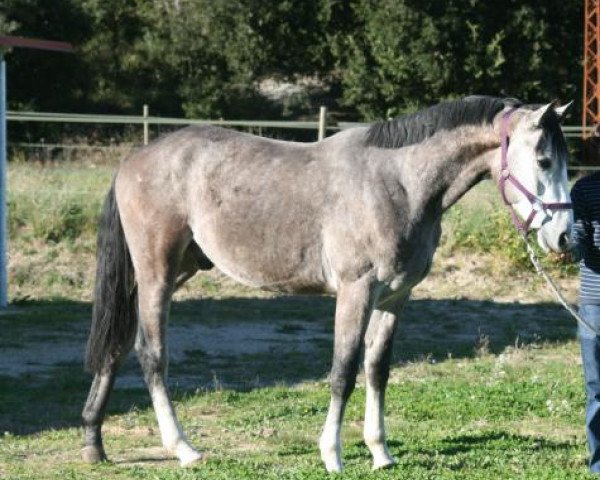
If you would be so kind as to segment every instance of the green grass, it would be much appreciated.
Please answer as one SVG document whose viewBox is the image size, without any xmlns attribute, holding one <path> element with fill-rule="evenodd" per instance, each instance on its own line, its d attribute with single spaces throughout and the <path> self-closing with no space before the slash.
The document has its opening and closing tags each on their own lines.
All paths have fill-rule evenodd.
<svg viewBox="0 0 600 480">
<path fill-rule="evenodd" d="M 583 386 L 578 369 L 574 365 L 578 350 L 573 342 L 546 346 L 542 349 L 509 349 L 499 356 L 488 355 L 472 359 L 456 359 L 435 363 L 419 362 L 394 368 L 386 409 L 391 452 L 400 460 L 394 469 L 370 474 L 369 454 L 361 439 L 364 398 L 364 389 L 359 386 L 348 407 L 344 432 L 345 478 L 362 478 L 368 474 L 374 478 L 425 479 L 586 478 L 585 467 L 586 451 L 581 423 L 583 416 Z M 149 408 L 145 392 L 138 390 L 117 390 L 106 426 L 106 448 L 115 462 L 96 466 L 85 465 L 78 459 L 82 432 L 76 427 L 75 404 L 83 400 L 82 394 L 87 380 L 83 374 L 66 365 L 45 381 L 35 385 L 20 385 L 18 394 L 11 393 L 18 385 L 4 379 L 0 384 L 0 404 L 5 408 L 37 399 L 45 404 L 35 419 L 17 408 L 15 415 L 25 415 L 35 433 L 27 435 L 4 434 L 0 439 L 0 470 L 6 478 L 32 479 L 93 478 L 151 478 L 155 479 L 226 478 L 325 478 L 316 446 L 328 403 L 328 388 L 325 382 L 302 383 L 294 387 L 268 387 L 240 393 L 231 390 L 183 392 L 176 393 L 176 406 L 182 421 L 193 442 L 208 454 L 206 463 L 189 470 L 180 468 L 157 448 L 160 444 L 153 413 Z"/>
<path fill-rule="evenodd" d="M 508 208 L 502 203 L 498 189 L 491 181 L 484 181 L 476 186 L 460 201 L 445 214 L 443 224 L 443 234 L 440 248 L 443 254 L 447 255 L 457 251 L 467 251 L 492 254 L 502 262 L 510 264 L 514 268 L 520 271 L 534 271 L 522 240 L 514 227 Z M 579 272 L 575 264 L 559 262 L 555 256 L 546 256 L 541 250 L 537 244 L 535 233 L 531 233 L 530 242 L 536 251 L 544 266 L 555 274 L 566 275 L 573 275 Z"/>
<path fill-rule="evenodd" d="M 74 298 L 89 300 L 94 274 L 94 259 L 96 227 L 103 200 L 110 186 L 115 167 L 110 165 L 80 164 L 67 163 L 52 167 L 42 167 L 22 162 L 11 164 L 9 170 L 9 217 L 11 257 L 10 274 L 11 297 L 18 301 L 27 298 Z M 507 264 L 520 271 L 532 270 L 521 240 L 514 231 L 508 211 L 501 203 L 496 187 L 487 181 L 478 185 L 444 216 L 440 254 L 448 256 L 458 252 L 479 252 L 493 255 L 502 266 Z M 195 279 L 196 287 L 212 297 L 223 293 L 223 284 L 210 277 L 202 276 Z M 575 266 L 558 264 L 551 259 L 544 259 L 545 266 L 558 275 L 575 275 Z"/>
<path fill-rule="evenodd" d="M 584 393 L 573 324 L 556 305 L 536 297 L 537 303 L 493 302 L 496 296 L 538 288 L 529 282 L 522 249 L 492 183 L 482 183 L 445 216 L 441 257 L 481 252 L 521 274 L 495 278 L 498 285 L 481 297 L 468 289 L 446 284 L 444 270 L 436 275 L 443 297 L 420 297 L 408 304 L 394 345 L 394 363 L 386 408 L 390 447 L 400 464 L 394 469 L 371 473 L 369 454 L 361 439 L 365 389 L 359 386 L 349 405 L 343 435 L 346 478 L 451 479 L 544 479 L 587 478 L 583 414 Z M 333 298 L 276 297 L 238 286 L 213 274 L 196 277 L 183 289 L 172 309 L 171 328 L 186 328 L 199 321 L 211 328 L 269 324 L 281 343 L 291 345 L 300 338 L 312 342 L 314 349 L 289 348 L 281 355 L 279 344 L 258 353 L 210 355 L 201 347 L 186 348 L 180 361 L 171 364 L 173 395 L 181 421 L 194 444 L 207 454 L 206 462 L 192 469 L 183 469 L 162 451 L 156 422 L 145 388 L 117 388 L 111 399 L 104 440 L 112 463 L 90 466 L 80 462 L 82 435 L 78 418 L 91 381 L 79 362 L 69 361 L 15 375 L 7 375 L 8 363 L 0 374 L 0 479 L 232 479 L 270 478 L 297 479 L 328 478 L 319 459 L 317 441 L 326 413 L 330 391 L 325 380 L 331 357 Z M 42 168 L 25 164 L 11 164 L 9 174 L 11 311 L 0 316 L 0 353 L 40 349 L 41 353 L 74 345 L 83 350 L 91 309 L 96 221 L 114 169 L 110 166 L 72 165 Z M 562 277 L 574 274 L 573 268 L 554 268 Z M 176 384 L 187 375 L 197 382 Z M 493 276 L 495 271 L 482 271 L 475 275 Z M 195 296 L 208 296 L 204 301 L 188 300 Z M 128 362 L 124 374 L 131 374 L 133 367 Z"/>
<path fill-rule="evenodd" d="M 12 241 L 23 238 L 40 240 L 49 243 L 57 243 L 63 241 L 74 241 L 81 236 L 94 236 L 103 199 L 110 186 L 113 168 L 105 166 L 101 167 L 64 165 L 51 168 L 42 168 L 25 163 L 11 165 L 9 171 L 9 228 Z"/>
<path fill-rule="evenodd" d="M 93 277 L 96 227 L 104 196 L 109 188 L 114 168 L 109 166 L 79 165 L 66 164 L 46 168 L 26 163 L 14 163 L 9 166 L 8 187 L 10 268 L 9 273 L 10 296 L 12 300 L 18 302 L 28 298 L 75 298 L 88 300 L 92 287 Z"/>
</svg>

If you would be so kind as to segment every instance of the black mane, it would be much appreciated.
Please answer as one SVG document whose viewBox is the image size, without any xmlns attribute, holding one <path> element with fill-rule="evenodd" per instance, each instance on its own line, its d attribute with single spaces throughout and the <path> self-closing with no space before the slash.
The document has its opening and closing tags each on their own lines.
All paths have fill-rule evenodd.
<svg viewBox="0 0 600 480">
<path fill-rule="evenodd" d="M 560 123 L 560 119 L 554 110 L 552 109 L 549 113 L 542 118 L 541 126 L 544 132 L 540 144 L 550 143 L 553 152 L 553 156 L 560 159 L 568 159 L 568 150 L 565 138 L 562 132 L 562 129 Z"/>
<path fill-rule="evenodd" d="M 470 96 L 462 99 L 440 103 L 416 112 L 398 117 L 388 121 L 382 121 L 372 124 L 367 131 L 365 145 L 383 148 L 396 148 L 419 143 L 441 130 L 450 130 L 465 125 L 474 125 L 492 122 L 496 114 L 507 106 L 519 106 L 521 102 L 510 98 L 500 98 L 488 96 Z"/>
</svg>

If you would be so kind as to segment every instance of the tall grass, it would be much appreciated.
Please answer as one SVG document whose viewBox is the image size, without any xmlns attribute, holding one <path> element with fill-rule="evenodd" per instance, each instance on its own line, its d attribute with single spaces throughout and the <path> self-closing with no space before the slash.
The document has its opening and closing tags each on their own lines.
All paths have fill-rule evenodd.
<svg viewBox="0 0 600 480">
<path fill-rule="evenodd" d="M 513 268 L 517 270 L 534 270 L 523 242 L 516 230 L 507 207 L 501 202 L 499 194 L 494 184 L 489 181 L 484 181 L 473 189 L 456 205 L 446 213 L 443 223 L 443 234 L 441 245 L 443 253 L 451 254 L 457 251 L 491 254 L 497 257 L 499 262 L 507 262 Z M 571 275 L 577 272 L 576 266 L 554 255 L 545 255 L 538 246 L 535 233 L 531 233 L 529 240 L 545 267 L 565 275 Z"/>
<path fill-rule="evenodd" d="M 110 165 L 100 165 L 69 163 L 52 167 L 46 167 L 24 162 L 10 164 L 8 195 L 11 257 L 10 266 L 12 297 L 20 298 L 50 296 L 87 299 L 92 288 L 96 228 L 104 197 L 109 188 L 115 167 Z M 529 261 L 521 240 L 515 232 L 508 213 L 499 200 L 499 196 L 491 182 L 484 182 L 476 187 L 445 215 L 440 252 L 442 256 L 462 252 L 491 254 L 498 258 L 498 264 L 520 270 L 530 269 Z M 574 267 L 559 265 L 558 271 L 563 275 L 576 272 Z M 546 260 L 547 266 L 557 269 L 551 260 Z"/>
<path fill-rule="evenodd" d="M 95 236 L 98 218 L 104 197 L 109 188 L 114 168 L 109 166 L 78 166 L 74 164 L 49 168 L 23 163 L 11 165 L 9 175 L 9 224 L 11 240 L 32 239 L 48 243 L 71 242 L 82 237 Z M 447 252 L 463 249 L 476 252 L 501 254 L 519 266 L 526 258 L 521 241 L 512 224 L 508 211 L 501 203 L 493 185 L 488 181 L 477 186 L 444 216 L 443 227 L 442 248 Z"/>
<path fill-rule="evenodd" d="M 111 181 L 113 168 L 109 166 L 67 164 L 51 167 L 43 167 L 29 163 L 14 163 L 9 166 L 8 185 L 9 265 L 9 295 L 13 303 L 32 298 L 64 298 L 90 300 L 94 275 L 95 247 L 95 236 L 102 203 Z"/>
<path fill-rule="evenodd" d="M 112 169 L 105 167 L 99 168 L 66 166 L 50 168 L 42 168 L 25 164 L 11 165 L 9 177 L 9 228 L 11 240 L 16 241 L 23 238 L 27 238 L 56 243 L 64 241 L 73 241 L 82 236 L 95 235 L 98 218 L 103 198 L 109 187 Z"/>
</svg>

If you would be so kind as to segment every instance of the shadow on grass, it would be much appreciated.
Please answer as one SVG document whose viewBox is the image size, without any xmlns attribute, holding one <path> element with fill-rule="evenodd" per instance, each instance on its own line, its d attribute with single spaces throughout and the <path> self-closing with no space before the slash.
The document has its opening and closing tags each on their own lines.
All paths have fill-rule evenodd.
<svg viewBox="0 0 600 480">
<path fill-rule="evenodd" d="M 481 460 L 482 456 L 497 453 L 497 458 L 505 458 L 506 452 L 523 451 L 551 451 L 557 453 L 561 451 L 567 452 L 576 449 L 577 445 L 572 442 L 551 440 L 542 437 L 509 433 L 498 430 L 492 430 L 473 435 L 448 436 L 429 448 L 423 448 L 421 444 L 411 444 L 393 439 L 388 439 L 387 444 L 392 455 L 399 459 L 406 457 L 411 457 L 413 461 L 427 468 L 434 468 L 440 456 L 448 458 L 457 457 L 469 457 L 477 461 Z M 345 459 L 360 459 L 366 462 L 370 461 L 370 453 L 365 449 L 363 441 L 356 441 L 348 444 Z"/>
<path fill-rule="evenodd" d="M 171 330 L 191 333 L 186 337 L 194 343 L 194 325 L 204 325 L 204 349 L 182 351 L 170 369 L 170 381 L 175 399 L 189 396 L 200 390 L 222 386 L 242 391 L 277 383 L 292 384 L 306 380 L 322 379 L 327 375 L 331 362 L 334 299 L 326 297 L 283 296 L 271 299 L 257 298 L 234 298 L 179 301 L 173 305 Z M 82 360 L 92 306 L 88 303 L 58 300 L 25 302 L 0 316 L 0 365 L 4 366 L 0 378 L 0 432 L 6 431 L 19 435 L 50 429 L 78 426 L 80 412 L 90 386 L 91 376 L 83 371 Z M 575 338 L 575 324 L 557 305 L 546 303 L 531 304 L 507 303 L 455 299 L 451 300 L 413 300 L 406 308 L 395 340 L 394 361 L 395 365 L 432 357 L 439 361 L 449 358 L 472 357 L 481 349 L 497 354 L 509 346 L 543 342 L 565 342 Z M 121 413 L 149 406 L 148 393 L 139 383 L 135 388 L 116 388 L 109 404 L 109 414 Z M 25 373 L 7 375 L 13 362 L 29 362 Z M 255 341 L 260 348 L 244 353 L 238 353 L 239 344 L 245 343 Z M 123 374 L 141 377 L 131 357 Z M 261 329 L 270 334 L 255 339 L 253 332 Z M 68 353 L 63 360 L 54 361 L 59 352 Z M 213 355 L 211 347 L 221 352 Z M 193 381 L 181 382 L 186 376 Z"/>
</svg>

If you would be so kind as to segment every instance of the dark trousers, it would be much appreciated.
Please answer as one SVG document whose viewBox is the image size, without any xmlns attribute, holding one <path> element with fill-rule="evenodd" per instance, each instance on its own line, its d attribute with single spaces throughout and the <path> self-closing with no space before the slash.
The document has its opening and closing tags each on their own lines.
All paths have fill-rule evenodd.
<svg viewBox="0 0 600 480">
<path fill-rule="evenodd" d="M 590 460 L 589 464 L 591 472 L 596 473 L 600 473 L 600 337 L 585 327 L 579 326 L 579 333 L 586 390 L 586 430 L 588 443 L 590 454 Z M 579 312 L 582 317 L 595 328 L 600 329 L 600 305 L 581 305 Z"/>
</svg>

